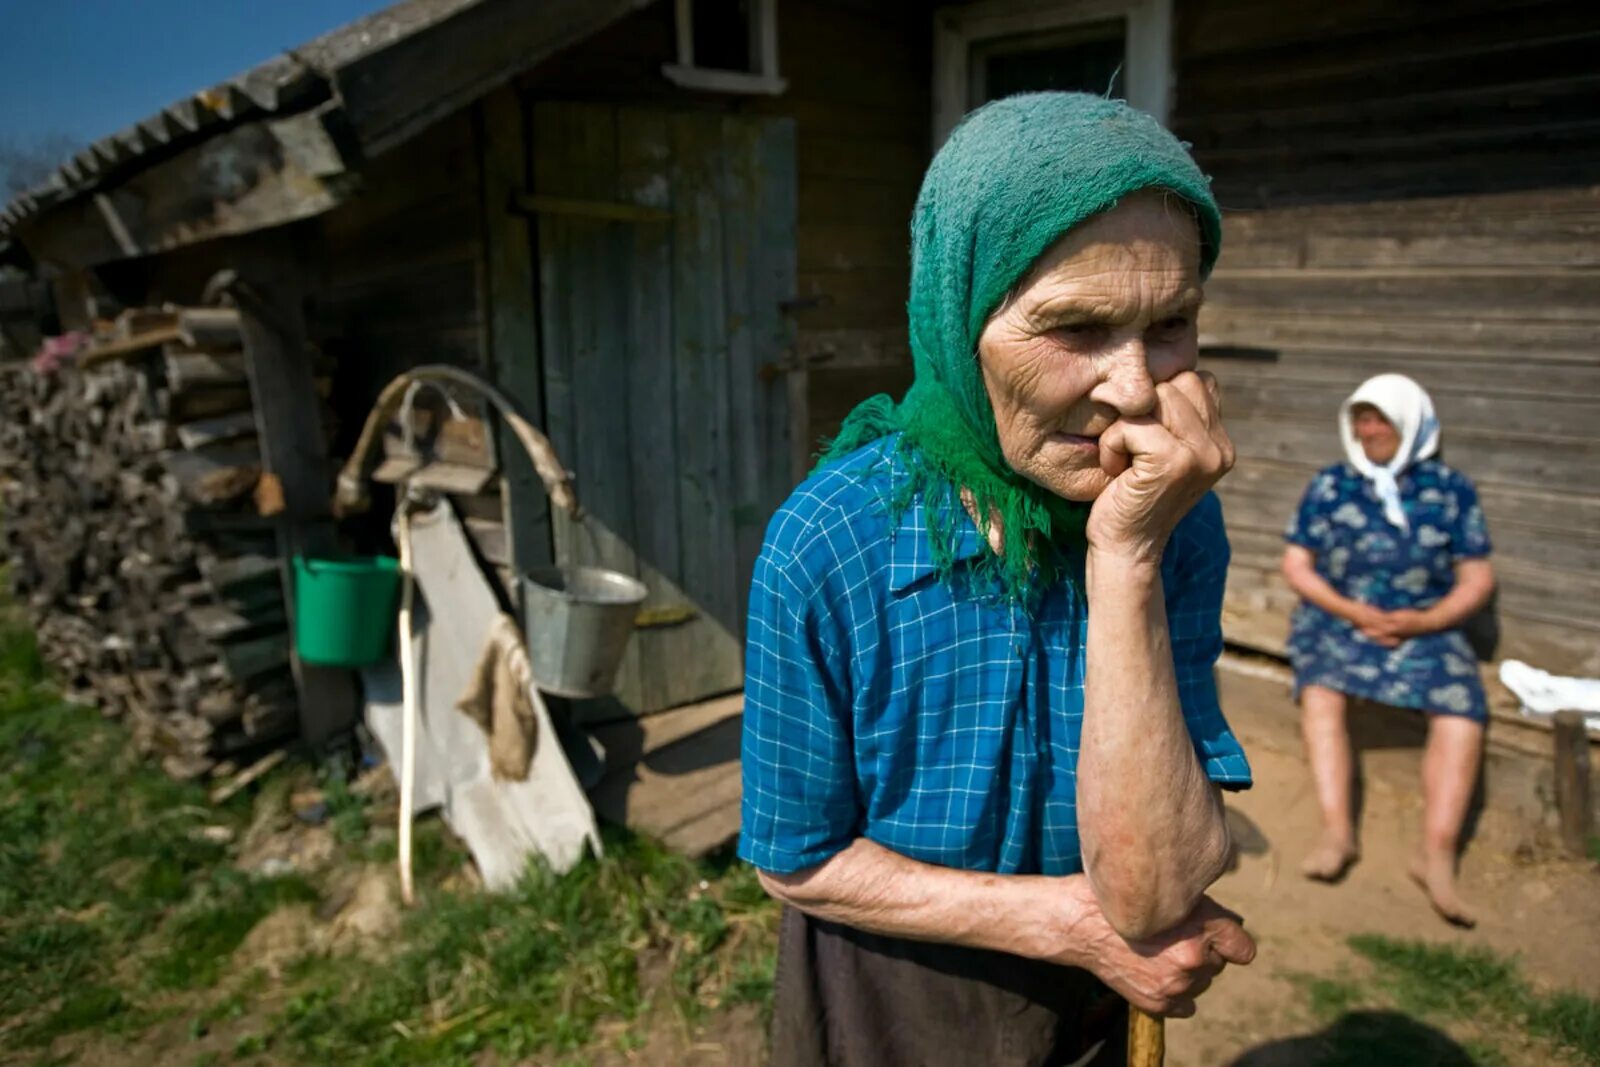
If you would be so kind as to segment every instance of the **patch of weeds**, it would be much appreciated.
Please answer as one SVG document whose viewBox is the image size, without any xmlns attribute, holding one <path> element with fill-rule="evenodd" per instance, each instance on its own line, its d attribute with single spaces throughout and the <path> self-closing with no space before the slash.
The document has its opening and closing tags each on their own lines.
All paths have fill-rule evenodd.
<svg viewBox="0 0 1600 1067">
<path fill-rule="evenodd" d="M 207 1035 L 217 1022 L 236 1020 L 243 1017 L 247 1007 L 245 994 L 241 991 L 236 991 L 215 1002 L 196 1015 L 190 1022 L 189 1035 L 191 1039 L 197 1040 Z"/>
<path fill-rule="evenodd" d="M 1511 1062 L 1499 1047 L 1483 1039 L 1473 1039 L 1463 1043 L 1463 1049 L 1477 1067 L 1511 1067 Z"/>
<path fill-rule="evenodd" d="M 362 841 L 367 836 L 368 824 L 363 798 L 351 792 L 347 769 L 342 761 L 333 761 L 325 769 L 322 785 L 323 801 L 326 806 L 329 827 L 335 838 L 340 844 L 347 845 Z"/>
<path fill-rule="evenodd" d="M 413 875 L 417 882 L 424 884 L 435 882 L 461 866 L 468 857 L 468 852 L 456 837 L 449 832 L 442 819 L 436 815 L 419 819 L 414 823 L 412 837 L 412 859 Z"/>
<path fill-rule="evenodd" d="M 282 904 L 317 901 L 317 892 L 304 879 L 293 875 L 260 879 L 228 868 L 215 870 L 203 892 L 169 919 L 161 931 L 162 948 L 147 966 L 152 985 L 160 989 L 189 989 L 214 984 L 231 955 L 259 920 Z"/>
<path fill-rule="evenodd" d="M 50 684 L 32 637 L 0 603 L 0 1013 L 1 1045 L 15 1045 L 93 1029 L 130 1036 L 160 1018 L 126 980 L 143 969 L 123 966 L 129 958 L 157 960 L 162 986 L 213 980 L 223 957 L 263 913 L 280 900 L 305 898 L 304 885 L 252 885 L 226 866 L 227 848 L 195 831 L 217 823 L 237 832 L 249 812 L 242 802 L 220 810 L 209 803 L 202 784 L 175 782 L 132 752 L 125 731 L 91 709 L 64 703 Z"/>
<path fill-rule="evenodd" d="M 1573 992 L 1558 992 L 1550 995 L 1531 997 L 1526 1009 L 1528 1026 L 1531 1031 L 1551 1039 L 1582 1054 L 1591 1063 L 1600 1064 L 1600 1001 Z"/>
<path fill-rule="evenodd" d="M 1374 964 L 1402 1010 L 1419 1014 L 1434 1014 L 1458 1017 L 1472 1012 L 1480 1000 L 1513 1003 L 1523 986 L 1514 962 L 1483 948 L 1461 949 L 1411 941 L 1400 941 L 1374 935 L 1355 935 L 1348 940 L 1351 947 Z"/>
<path fill-rule="evenodd" d="M 1594 835 L 1589 837 L 1586 850 L 1589 859 L 1600 864 L 1600 835 Z"/>
<path fill-rule="evenodd" d="M 0 604 L 0 689 L 8 687 L 28 687 L 44 681 L 46 672 L 34 633 L 14 608 Z"/>
<path fill-rule="evenodd" d="M 265 1036 L 258 1034 L 246 1034 L 237 1039 L 233 1047 L 233 1055 L 235 1059 L 246 1058 L 264 1053 L 268 1047 L 268 1041 Z"/>
<path fill-rule="evenodd" d="M 1502 1026 L 1517 1026 L 1529 1035 L 1565 1047 L 1592 1064 L 1600 1064 L 1600 1001 L 1569 991 L 1543 992 L 1531 988 L 1522 977 L 1515 962 L 1485 949 L 1458 949 L 1453 947 L 1360 934 L 1350 939 L 1350 946 L 1375 965 L 1377 984 L 1404 1009 L 1431 1016 L 1491 1020 Z"/>
<path fill-rule="evenodd" d="M 45 1045 L 57 1037 L 82 1030 L 103 1027 L 130 1009 L 130 1005 L 119 990 L 105 985 L 91 985 L 67 994 L 57 1008 L 49 1015 L 22 1029 L 18 1036 L 18 1043 L 26 1045 Z"/>
<path fill-rule="evenodd" d="M 674 961 L 667 980 L 685 1012 L 763 997 L 769 986 L 775 907 L 749 889 L 758 884 L 742 865 L 694 863 L 619 831 L 607 831 L 605 858 L 587 860 L 562 878 L 533 867 L 513 891 L 497 895 L 433 892 L 405 919 L 398 953 L 378 963 L 347 958 L 310 963 L 299 972 L 300 989 L 275 1022 L 274 1045 L 290 1058 L 313 1063 L 339 1059 L 372 1064 L 471 1063 L 487 1048 L 510 1060 L 541 1053 L 559 1056 L 580 1053 L 605 1018 L 627 1022 L 639 1017 L 645 1002 L 638 962 L 642 954 Z"/>
<path fill-rule="evenodd" d="M 1328 1022 L 1350 1013 L 1365 1003 L 1364 991 L 1358 984 L 1344 976 L 1331 977 L 1297 973 L 1289 975 L 1289 979 L 1300 988 L 1307 1000 L 1314 1017 L 1321 1022 Z"/>
</svg>

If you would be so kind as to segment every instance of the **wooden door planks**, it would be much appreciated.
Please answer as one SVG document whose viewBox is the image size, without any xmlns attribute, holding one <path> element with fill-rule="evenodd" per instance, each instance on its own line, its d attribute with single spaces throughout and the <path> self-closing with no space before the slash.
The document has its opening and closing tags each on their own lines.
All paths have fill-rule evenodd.
<svg viewBox="0 0 1600 1067">
<path fill-rule="evenodd" d="M 793 279 L 792 129 L 785 123 L 755 123 L 705 114 L 656 112 L 591 105 L 541 104 L 533 108 L 534 182 L 538 195 L 597 197 L 650 209 L 650 216 L 624 220 L 541 215 L 537 222 L 545 397 L 550 432 L 557 448 L 578 473 L 578 492 L 591 518 L 581 527 L 555 520 L 557 558 L 595 561 L 642 577 L 651 591 L 643 615 L 660 623 L 639 629 L 619 678 L 618 698 L 636 712 L 668 707 L 740 685 L 739 638 L 748 576 L 767 516 L 788 487 L 788 432 L 782 389 L 759 374 L 761 364 L 781 362 L 787 327 L 778 308 Z"/>
</svg>

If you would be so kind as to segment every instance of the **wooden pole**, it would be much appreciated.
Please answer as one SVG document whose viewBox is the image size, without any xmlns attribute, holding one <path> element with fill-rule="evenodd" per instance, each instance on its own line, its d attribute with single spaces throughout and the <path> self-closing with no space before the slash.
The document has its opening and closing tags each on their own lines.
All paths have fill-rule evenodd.
<svg viewBox="0 0 1600 1067">
<path fill-rule="evenodd" d="M 1589 744 L 1584 717 L 1576 711 L 1560 711 L 1554 718 L 1554 756 L 1557 806 L 1563 843 L 1575 854 L 1584 855 L 1593 829 Z"/>
<path fill-rule="evenodd" d="M 1128 1067 L 1163 1067 L 1165 1054 L 1164 1020 L 1151 1015 L 1136 1007 L 1130 1006 L 1127 1063 Z"/>
</svg>

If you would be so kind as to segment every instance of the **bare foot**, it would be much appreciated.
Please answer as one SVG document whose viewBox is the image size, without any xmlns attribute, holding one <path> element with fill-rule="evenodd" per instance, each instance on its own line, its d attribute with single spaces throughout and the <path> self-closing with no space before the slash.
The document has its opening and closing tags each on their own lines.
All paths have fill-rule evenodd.
<svg viewBox="0 0 1600 1067">
<path fill-rule="evenodd" d="M 1358 857 L 1359 851 L 1348 839 L 1325 833 L 1318 845 L 1302 862 L 1301 873 L 1310 880 L 1335 883 L 1342 879 L 1345 874 Z"/>
<path fill-rule="evenodd" d="M 1467 929 L 1475 927 L 1476 919 L 1471 910 L 1461 901 L 1456 891 L 1454 863 L 1453 857 L 1420 857 L 1413 860 L 1409 870 L 1410 877 L 1427 895 L 1434 910 L 1449 923 Z"/>
</svg>

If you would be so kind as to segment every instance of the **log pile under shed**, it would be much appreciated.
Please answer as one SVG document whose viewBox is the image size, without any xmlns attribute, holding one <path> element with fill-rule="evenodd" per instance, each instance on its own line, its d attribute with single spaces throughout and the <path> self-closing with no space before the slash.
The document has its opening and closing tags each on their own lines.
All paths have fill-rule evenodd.
<svg viewBox="0 0 1600 1067">
<path fill-rule="evenodd" d="M 237 312 L 210 308 L 129 312 L 77 358 L 0 366 L 0 546 L 12 595 L 27 611 L 38 632 L 42 650 L 73 697 L 127 720 L 139 745 L 175 776 L 195 776 L 247 758 L 296 734 L 297 719 L 283 588 L 274 529 L 275 483 L 263 475 Z"/>
</svg>

